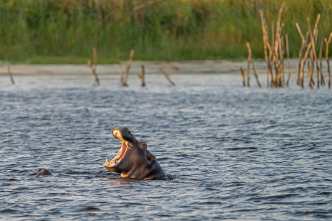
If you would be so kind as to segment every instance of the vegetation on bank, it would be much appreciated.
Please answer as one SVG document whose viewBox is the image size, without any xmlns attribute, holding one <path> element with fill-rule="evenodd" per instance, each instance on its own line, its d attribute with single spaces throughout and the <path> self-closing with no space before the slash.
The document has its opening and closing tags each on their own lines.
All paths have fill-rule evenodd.
<svg viewBox="0 0 332 221">
<path fill-rule="evenodd" d="M 128 59 L 130 50 L 135 49 L 135 60 L 194 60 L 217 59 L 242 59 L 247 57 L 247 52 L 246 42 L 250 42 L 254 59 L 264 57 L 262 34 L 259 9 L 264 9 L 267 20 L 276 22 L 279 8 L 284 0 L 171 0 L 167 1 L 157 0 L 56 0 L 0 0 L 0 61 L 36 63 L 84 63 L 92 57 L 92 48 L 96 46 L 99 63 L 113 63 Z M 307 28 L 307 17 L 314 23 L 318 13 L 322 14 L 319 28 L 318 43 L 324 37 L 328 37 L 331 31 L 332 15 L 332 2 L 328 0 L 285 0 L 286 4 L 282 17 L 282 21 L 285 25 L 282 34 L 288 34 L 290 57 L 297 57 L 301 46 L 301 38 L 294 23 L 298 22 L 305 34 Z"/>
</svg>

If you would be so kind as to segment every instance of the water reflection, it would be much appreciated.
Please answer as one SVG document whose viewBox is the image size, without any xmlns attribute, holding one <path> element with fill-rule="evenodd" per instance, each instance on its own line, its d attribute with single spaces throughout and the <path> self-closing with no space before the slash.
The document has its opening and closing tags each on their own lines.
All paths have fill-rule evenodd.
<svg viewBox="0 0 332 221">
<path fill-rule="evenodd" d="M 111 177 L 106 178 L 112 182 L 109 182 L 113 185 L 117 186 L 121 186 L 128 185 L 131 183 L 129 182 L 134 182 L 126 179 Z"/>
</svg>

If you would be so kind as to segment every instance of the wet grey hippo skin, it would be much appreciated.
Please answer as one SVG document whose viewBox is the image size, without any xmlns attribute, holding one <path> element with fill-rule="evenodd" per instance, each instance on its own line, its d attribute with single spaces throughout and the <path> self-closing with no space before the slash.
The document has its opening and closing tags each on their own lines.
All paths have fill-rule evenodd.
<svg viewBox="0 0 332 221">
<path fill-rule="evenodd" d="M 117 155 L 110 161 L 106 157 L 106 161 L 104 164 L 105 168 L 110 171 L 120 173 L 122 178 L 142 179 L 146 180 L 157 179 L 167 180 L 168 178 L 166 174 L 160 166 L 156 159 L 147 149 L 147 145 L 145 141 L 140 142 L 132 135 L 128 128 L 124 127 L 117 127 L 112 132 L 113 136 L 122 141 L 122 145 Z"/>
<path fill-rule="evenodd" d="M 38 169 L 36 173 L 30 174 L 31 175 L 41 176 L 42 175 L 52 175 L 52 173 L 48 170 L 44 168 L 39 168 L 41 169 Z"/>
</svg>

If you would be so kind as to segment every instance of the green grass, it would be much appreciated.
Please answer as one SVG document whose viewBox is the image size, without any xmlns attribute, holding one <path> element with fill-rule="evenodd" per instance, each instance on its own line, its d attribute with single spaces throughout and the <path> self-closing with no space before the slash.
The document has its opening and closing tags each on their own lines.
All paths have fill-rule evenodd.
<svg viewBox="0 0 332 221">
<path fill-rule="evenodd" d="M 0 0 L 0 60 L 13 62 L 36 63 L 58 63 L 81 64 L 92 58 L 92 48 L 97 47 L 98 63 L 115 63 L 128 59 L 130 50 L 135 49 L 134 60 L 180 60 L 230 59 L 234 60 L 246 58 L 247 54 L 246 41 L 250 42 L 255 60 L 263 57 L 263 51 L 261 27 L 259 15 L 259 8 L 264 10 L 270 26 L 272 19 L 276 22 L 281 0 L 171 0 L 153 5 L 147 5 L 146 9 L 135 10 L 136 6 L 142 4 L 144 0 L 133 1 L 129 0 L 56 0 Z M 301 27 L 304 33 L 307 29 L 307 17 L 309 17 L 313 27 L 318 12 L 321 16 L 318 43 L 331 32 L 332 12 L 332 0 L 287 0 L 282 20 L 285 25 L 282 34 L 289 34 L 290 53 L 292 57 L 297 57 L 301 44 L 301 40 L 295 26 L 296 21 Z"/>
</svg>

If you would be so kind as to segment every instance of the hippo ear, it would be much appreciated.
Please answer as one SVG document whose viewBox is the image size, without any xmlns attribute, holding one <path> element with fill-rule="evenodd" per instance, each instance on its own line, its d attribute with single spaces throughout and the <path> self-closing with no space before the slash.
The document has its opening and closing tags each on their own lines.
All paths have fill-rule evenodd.
<svg viewBox="0 0 332 221">
<path fill-rule="evenodd" d="M 138 145 L 140 149 L 147 150 L 147 146 L 146 142 L 142 141 L 141 143 L 140 141 Z"/>
</svg>

